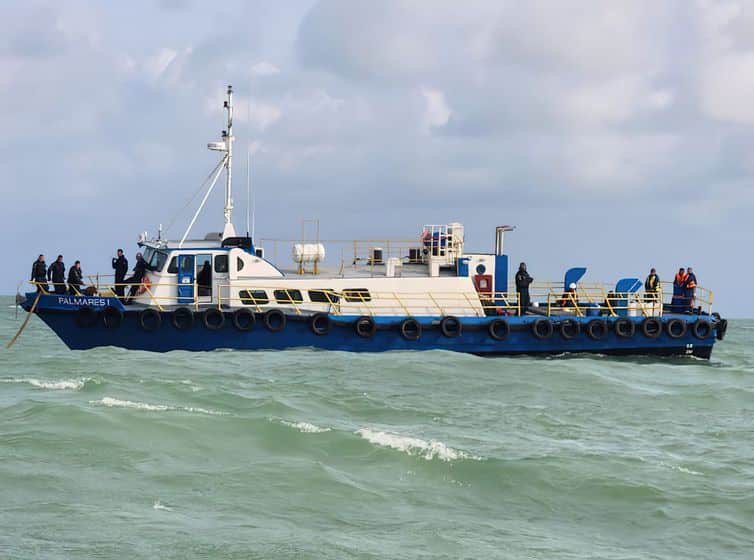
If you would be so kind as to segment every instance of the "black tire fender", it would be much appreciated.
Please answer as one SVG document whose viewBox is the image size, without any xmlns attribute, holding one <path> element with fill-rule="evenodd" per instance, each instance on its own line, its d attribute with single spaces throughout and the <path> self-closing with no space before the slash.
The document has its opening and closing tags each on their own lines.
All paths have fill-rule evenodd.
<svg viewBox="0 0 754 560">
<path fill-rule="evenodd" d="M 220 330 L 225 324 L 225 315 L 219 308 L 211 307 L 202 312 L 202 321 L 205 327 L 209 330 Z"/>
<path fill-rule="evenodd" d="M 194 325 L 195 320 L 193 311 L 189 308 L 185 307 L 179 307 L 172 312 L 171 317 L 171 323 L 174 328 L 181 331 L 190 330 Z"/>
<path fill-rule="evenodd" d="M 662 324 L 661 320 L 655 317 L 649 317 L 644 319 L 640 325 L 641 330 L 643 335 L 648 338 L 654 339 L 659 338 L 662 333 Z"/>
<path fill-rule="evenodd" d="M 77 325 L 82 328 L 90 328 L 96 325 L 98 321 L 98 315 L 97 311 L 92 308 L 88 306 L 83 306 L 77 311 L 75 319 Z"/>
<path fill-rule="evenodd" d="M 606 321 L 599 319 L 594 319 L 588 322 L 586 328 L 586 333 L 589 338 L 595 341 L 604 339 L 608 333 L 608 325 Z"/>
<path fill-rule="evenodd" d="M 491 321 L 488 326 L 488 333 L 490 337 L 497 341 L 501 341 L 507 338 L 510 332 L 510 327 L 509 322 L 503 319 L 497 318 Z"/>
<path fill-rule="evenodd" d="M 682 320 L 677 318 L 673 318 L 668 321 L 666 325 L 666 331 L 669 336 L 674 339 L 678 339 L 682 337 L 686 334 L 687 330 L 687 323 Z"/>
<path fill-rule="evenodd" d="M 461 322 L 459 318 L 455 316 L 445 316 L 440 322 L 440 329 L 442 333 L 445 337 L 452 338 L 460 336 L 462 332 L 462 326 Z"/>
<path fill-rule="evenodd" d="M 566 319 L 560 323 L 559 330 L 560 334 L 564 340 L 572 340 L 576 338 L 580 333 L 581 327 L 580 323 L 574 319 Z"/>
<path fill-rule="evenodd" d="M 138 322 L 141 328 L 147 332 L 151 332 L 159 329 L 162 323 L 162 316 L 158 311 L 152 308 L 148 308 L 139 312 L 138 317 Z"/>
<path fill-rule="evenodd" d="M 703 319 L 699 319 L 692 324 L 692 333 L 694 337 L 698 339 L 703 340 L 707 338 L 712 335 L 713 329 L 712 324 L 708 321 Z"/>
<path fill-rule="evenodd" d="M 287 321 L 285 314 L 280 309 L 269 309 L 264 313 L 263 318 L 264 325 L 267 330 L 271 332 L 279 332 L 285 329 Z"/>
<path fill-rule="evenodd" d="M 124 316 L 123 310 L 113 306 L 106 306 L 102 312 L 102 318 L 105 328 L 111 329 L 118 328 L 121 326 Z"/>
<path fill-rule="evenodd" d="M 549 319 L 543 318 L 538 318 L 532 323 L 531 327 L 532 333 L 537 339 L 542 340 L 550 338 L 554 332 L 554 328 L 552 323 Z"/>
<path fill-rule="evenodd" d="M 626 317 L 619 317 L 615 322 L 613 327 L 615 332 L 618 337 L 623 338 L 630 338 L 635 335 L 636 327 L 635 323 L 630 319 Z"/>
<path fill-rule="evenodd" d="M 235 328 L 240 331 L 247 332 L 253 329 L 256 323 L 256 318 L 254 313 L 250 310 L 246 308 L 240 308 L 235 311 L 232 316 L 232 321 Z"/>
<path fill-rule="evenodd" d="M 329 315 L 323 312 L 313 314 L 309 321 L 311 330 L 315 335 L 320 336 L 326 335 L 330 333 L 332 325 L 332 322 Z"/>
<path fill-rule="evenodd" d="M 410 318 L 406 318 L 400 322 L 399 326 L 400 334 L 404 340 L 415 341 L 421 339 L 422 330 L 422 326 L 416 319 Z"/>
<path fill-rule="evenodd" d="M 368 316 L 361 316 L 355 320 L 354 325 L 354 329 L 356 333 L 359 337 L 366 338 L 372 338 L 375 334 L 377 329 L 376 324 L 373 318 Z"/>
</svg>

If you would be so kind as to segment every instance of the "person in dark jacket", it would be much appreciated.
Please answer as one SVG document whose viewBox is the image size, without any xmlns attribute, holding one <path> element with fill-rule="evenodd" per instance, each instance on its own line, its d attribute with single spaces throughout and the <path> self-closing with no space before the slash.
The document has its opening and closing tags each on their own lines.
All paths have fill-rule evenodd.
<svg viewBox="0 0 754 560">
<path fill-rule="evenodd" d="M 81 295 L 81 291 L 83 283 L 82 279 L 83 275 L 80 264 L 80 261 L 77 260 L 73 266 L 69 270 L 67 282 L 68 282 L 69 294 L 72 295 Z"/>
<path fill-rule="evenodd" d="M 131 298 L 136 295 L 139 289 L 139 286 L 142 282 L 146 273 L 146 263 L 141 253 L 140 252 L 136 254 L 136 263 L 134 267 L 132 276 L 131 276 L 123 282 L 131 285 L 128 296 L 125 303 L 129 303 Z"/>
<path fill-rule="evenodd" d="M 687 308 L 689 312 L 692 312 L 694 307 L 696 303 L 695 294 L 697 286 L 697 281 L 696 276 L 691 267 L 687 267 L 687 271 L 685 289 L 685 296 L 687 304 Z"/>
<path fill-rule="evenodd" d="M 47 267 L 43 254 L 40 254 L 33 264 L 31 275 L 31 281 L 35 283 L 37 292 L 43 292 L 45 293 L 49 291 L 49 287 L 47 283 Z"/>
<path fill-rule="evenodd" d="M 658 301 L 661 299 L 662 291 L 661 282 L 655 268 L 651 268 L 649 275 L 647 276 L 644 284 L 645 296 L 645 301 L 651 302 L 652 301 Z"/>
<path fill-rule="evenodd" d="M 211 296 L 211 266 L 209 262 L 205 261 L 202 268 L 197 275 L 196 280 L 198 288 L 198 296 Z"/>
<path fill-rule="evenodd" d="M 128 261 L 126 258 L 122 249 L 117 249 L 117 257 L 112 259 L 112 267 L 115 272 L 115 286 L 114 290 L 117 296 L 121 299 L 124 295 L 125 288 L 124 284 L 126 275 L 128 270 Z"/>
<path fill-rule="evenodd" d="M 520 314 L 524 315 L 531 304 L 529 292 L 529 285 L 533 282 L 533 278 L 527 272 L 526 264 L 522 262 L 519 267 L 519 269 L 515 277 L 516 290 L 518 295 L 519 309 Z"/>
<path fill-rule="evenodd" d="M 53 289 L 55 294 L 62 295 L 66 293 L 65 272 L 65 266 L 62 255 L 58 255 L 56 261 L 51 264 L 47 271 L 47 279 L 53 283 Z"/>
</svg>

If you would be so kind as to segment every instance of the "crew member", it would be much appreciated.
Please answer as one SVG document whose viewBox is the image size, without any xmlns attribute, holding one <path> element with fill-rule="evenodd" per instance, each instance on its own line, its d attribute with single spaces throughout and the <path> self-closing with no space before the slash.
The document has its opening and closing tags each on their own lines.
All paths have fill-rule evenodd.
<svg viewBox="0 0 754 560">
<path fill-rule="evenodd" d="M 123 298 L 125 289 L 124 282 L 128 267 L 128 261 L 126 258 L 122 249 L 117 249 L 117 257 L 112 259 L 112 267 L 115 272 L 115 286 L 114 291 L 119 298 Z"/>
<path fill-rule="evenodd" d="M 198 288 L 198 296 L 211 296 L 211 266 L 209 262 L 205 261 L 202 268 L 197 275 L 196 281 Z"/>
<path fill-rule="evenodd" d="M 655 268 L 651 268 L 650 272 L 646 279 L 644 284 L 645 294 L 645 301 L 651 302 L 652 301 L 659 301 L 661 294 L 661 282 Z"/>
<path fill-rule="evenodd" d="M 529 289 L 530 284 L 533 282 L 533 278 L 528 274 L 526 264 L 522 262 L 515 277 L 515 282 L 519 305 L 519 314 L 524 315 L 531 304 Z"/>
<path fill-rule="evenodd" d="M 33 264 L 31 275 L 31 281 L 35 283 L 37 291 L 45 293 L 49 291 L 49 287 L 47 283 L 47 268 L 43 253 L 40 254 Z"/>
<path fill-rule="evenodd" d="M 688 311 L 691 313 L 695 304 L 695 291 L 697 287 L 697 282 L 696 277 L 693 271 L 692 267 L 688 267 L 687 271 L 685 287 L 685 294 L 686 300 L 688 307 Z"/>
<path fill-rule="evenodd" d="M 577 306 L 576 293 L 576 283 L 571 283 L 566 290 L 562 295 L 558 303 L 562 307 Z"/>
<path fill-rule="evenodd" d="M 53 283 L 53 289 L 55 294 L 61 295 L 66 293 L 65 274 L 65 267 L 62 255 L 58 255 L 57 259 L 49 267 L 47 271 L 47 279 Z"/>
<path fill-rule="evenodd" d="M 68 282 L 69 294 L 72 295 L 81 295 L 81 288 L 83 284 L 82 278 L 83 274 L 81 268 L 80 262 L 78 259 L 73 266 L 69 270 L 67 282 Z"/>
<path fill-rule="evenodd" d="M 680 268 L 674 279 L 673 286 L 673 296 L 671 304 L 671 307 L 674 312 L 682 312 L 688 305 L 686 298 L 686 288 L 687 276 L 684 268 Z"/>
<path fill-rule="evenodd" d="M 136 254 L 136 262 L 132 276 L 125 280 L 126 283 L 131 285 L 128 296 L 124 303 L 130 303 L 130 299 L 137 294 L 139 290 L 139 286 L 142 282 L 146 273 L 146 263 L 141 253 L 140 252 Z"/>
</svg>

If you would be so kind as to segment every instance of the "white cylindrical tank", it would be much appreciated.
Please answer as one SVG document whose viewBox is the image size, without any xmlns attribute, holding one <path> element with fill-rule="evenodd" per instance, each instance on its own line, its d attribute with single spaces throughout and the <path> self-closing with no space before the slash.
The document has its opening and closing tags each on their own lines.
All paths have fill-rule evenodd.
<svg viewBox="0 0 754 560">
<path fill-rule="evenodd" d="M 325 250 L 324 245 L 320 244 L 294 244 L 292 253 L 294 263 L 314 263 L 323 261 L 325 257 Z"/>
</svg>

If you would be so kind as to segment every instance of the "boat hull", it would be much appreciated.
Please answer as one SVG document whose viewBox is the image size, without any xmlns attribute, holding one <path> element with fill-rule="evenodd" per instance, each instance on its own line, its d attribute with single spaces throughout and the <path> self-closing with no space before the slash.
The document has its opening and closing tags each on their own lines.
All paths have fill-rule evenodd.
<svg viewBox="0 0 754 560">
<path fill-rule="evenodd" d="M 193 351 L 207 351 L 219 349 L 250 350 L 281 350 L 300 347 L 311 347 L 325 350 L 359 352 L 379 352 L 401 350 L 443 350 L 490 356 L 529 354 L 596 353 L 608 355 L 690 355 L 702 358 L 709 358 L 721 324 L 705 317 L 671 315 L 663 317 L 662 333 L 655 338 L 645 337 L 640 327 L 641 317 L 630 318 L 637 328 L 631 337 L 621 337 L 614 331 L 615 318 L 607 320 L 608 329 L 603 338 L 595 340 L 587 335 L 587 324 L 596 319 L 592 317 L 574 318 L 580 325 L 580 333 L 568 340 L 559 332 L 557 318 L 552 318 L 555 332 L 544 338 L 535 336 L 533 324 L 539 317 L 504 317 L 511 330 L 501 341 L 490 336 L 489 325 L 495 318 L 462 318 L 461 332 L 455 336 L 448 336 L 441 331 L 439 317 L 416 318 L 422 325 L 421 335 L 415 340 L 408 340 L 401 335 L 400 322 L 403 318 L 387 317 L 375 318 L 377 330 L 372 337 L 358 336 L 354 324 L 356 317 L 332 317 L 327 334 L 315 334 L 310 317 L 288 314 L 284 329 L 274 332 L 265 327 L 262 314 L 256 314 L 256 324 L 249 330 L 240 330 L 234 325 L 231 312 L 224 312 L 224 324 L 218 328 L 206 328 L 199 313 L 195 314 L 193 326 L 184 330 L 174 327 L 169 312 L 162 313 L 159 325 L 151 325 L 154 330 L 144 330 L 138 311 L 125 310 L 117 326 L 106 327 L 98 312 L 90 325 L 82 326 L 76 310 L 40 308 L 35 312 L 61 339 L 69 348 L 80 350 L 106 346 L 157 352 L 180 350 Z M 709 320 L 712 327 L 707 336 L 701 339 L 693 335 L 691 326 L 695 320 Z M 668 332 L 667 322 L 674 318 L 686 322 L 684 335 L 672 337 Z"/>
</svg>

